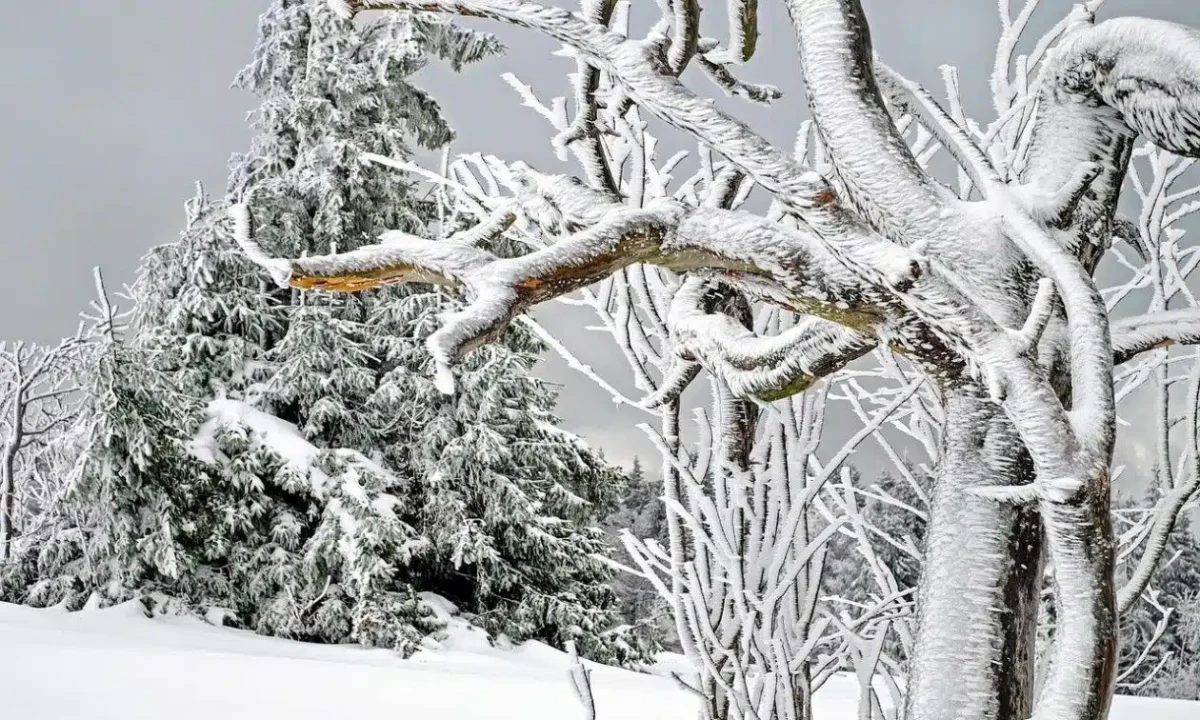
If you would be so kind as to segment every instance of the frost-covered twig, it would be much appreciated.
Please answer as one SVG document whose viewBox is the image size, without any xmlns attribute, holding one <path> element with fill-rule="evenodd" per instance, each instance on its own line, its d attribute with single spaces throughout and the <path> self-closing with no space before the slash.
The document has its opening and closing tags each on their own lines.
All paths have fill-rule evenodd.
<svg viewBox="0 0 1200 720">
<path fill-rule="evenodd" d="M 1176 345 L 1191 345 L 1200 344 L 1200 307 L 1182 309 L 1129 317 L 1114 323 L 1112 328 L 1114 359 L 1114 364 L 1122 364 L 1148 351 Z"/>
</svg>

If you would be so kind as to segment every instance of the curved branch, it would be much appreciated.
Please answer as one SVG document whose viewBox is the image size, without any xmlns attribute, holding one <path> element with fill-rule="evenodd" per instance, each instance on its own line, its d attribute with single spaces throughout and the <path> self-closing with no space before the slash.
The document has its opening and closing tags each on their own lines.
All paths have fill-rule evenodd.
<svg viewBox="0 0 1200 720">
<path fill-rule="evenodd" d="M 690 384 L 697 378 L 702 367 L 698 362 L 684 358 L 676 358 L 675 362 L 669 365 L 657 389 L 641 401 L 642 406 L 648 408 L 659 408 L 677 401 Z"/>
<path fill-rule="evenodd" d="M 1185 507 L 1200 491 L 1200 365 L 1194 370 L 1189 399 L 1192 409 L 1189 441 L 1193 464 L 1188 480 L 1182 483 L 1160 500 L 1155 509 L 1156 515 L 1147 545 L 1132 576 L 1118 594 L 1118 613 L 1124 613 L 1140 598 L 1157 568 L 1177 519 Z"/>
<path fill-rule="evenodd" d="M 673 16 L 673 35 L 667 54 L 667 64 L 675 76 L 680 75 L 697 52 L 700 30 L 700 9 L 698 0 L 669 0 Z"/>
<path fill-rule="evenodd" d="M 581 57 L 577 62 L 576 75 L 572 82 L 575 93 L 575 115 L 569 127 L 554 138 L 554 145 L 566 148 L 578 143 L 573 149 L 591 185 L 597 189 L 612 192 L 616 192 L 616 185 L 603 145 L 597 123 L 599 112 L 596 94 L 600 86 L 600 70 Z M 611 21 L 616 5 L 616 0 L 584 0 L 581 9 L 584 19 L 606 28 Z"/>
<path fill-rule="evenodd" d="M 1149 314 L 1125 319 L 1113 324 L 1112 329 L 1114 364 L 1122 364 L 1145 352 L 1174 345 L 1200 345 L 1200 307 Z"/>
<path fill-rule="evenodd" d="M 1138 133 L 1157 146 L 1185 156 L 1200 157 L 1200 32 L 1169 22 L 1140 18 L 1119 18 L 1081 29 L 1066 37 L 1046 61 L 1032 145 L 1029 150 L 1028 181 L 1043 188 L 1057 189 L 1069 185 L 1070 174 L 1083 163 L 1099 161 L 1102 174 L 1084 197 L 1076 225 L 1087 229 L 1097 221 L 1110 222 L 1127 167 L 1133 136 Z"/>
<path fill-rule="evenodd" d="M 727 12 L 729 27 L 729 42 L 725 54 L 728 61 L 738 64 L 749 61 L 755 53 L 758 37 L 758 0 L 726 0 Z"/>
<path fill-rule="evenodd" d="M 697 60 L 700 67 L 710 79 L 728 95 L 744 97 L 753 102 L 767 105 L 783 96 L 780 89 L 772 85 L 747 83 L 735 77 L 725 64 L 715 61 L 708 56 L 698 55 Z"/>
<path fill-rule="evenodd" d="M 1085 82 L 1109 105 L 1117 110 L 1129 127 L 1159 147 L 1181 156 L 1200 157 L 1200 31 L 1165 21 L 1140 18 L 1120 18 L 1103 23 L 1090 32 L 1081 34 L 1074 46 L 1064 49 L 1064 54 L 1089 59 L 1095 65 L 1091 71 L 1079 64 L 1069 67 L 1080 76 L 1060 75 L 1060 85 L 1073 90 Z"/>
<path fill-rule="evenodd" d="M 868 23 L 859 0 L 788 0 L 788 7 L 800 46 L 804 78 L 812 115 L 850 201 L 863 217 L 869 218 L 875 228 L 891 239 L 907 243 L 919 241 L 926 234 L 919 229 L 928 219 L 926 214 L 936 214 L 947 195 L 922 169 L 886 109 L 877 84 Z"/>
<path fill-rule="evenodd" d="M 1132 576 L 1118 591 L 1117 607 L 1119 616 L 1125 614 L 1144 593 L 1157 568 L 1179 515 L 1188 503 L 1200 490 L 1200 476 L 1194 476 L 1189 483 L 1173 490 L 1160 500 L 1154 509 L 1156 516 L 1144 551 Z"/>
<path fill-rule="evenodd" d="M 863 283 L 811 233 L 778 225 L 748 213 L 710 208 L 694 208 L 673 200 L 657 199 L 643 208 L 629 208 L 570 179 L 539 176 L 532 181 L 542 194 L 530 203 L 543 223 L 550 214 L 556 226 L 572 229 L 583 227 L 555 244 L 515 258 L 499 258 L 473 244 L 494 235 L 516 221 L 511 211 L 502 210 L 479 226 L 442 243 L 390 232 L 382 243 L 342 254 L 287 260 L 269 259 L 254 242 L 246 205 L 234 205 L 235 238 L 248 257 L 270 271 L 276 282 L 301 288 L 355 291 L 395 283 L 420 282 L 462 287 L 470 301 L 426 342 L 438 368 L 439 386 L 446 391 L 453 389 L 449 366 L 467 352 L 495 336 L 517 314 L 534 305 L 581 289 L 629 265 L 646 262 L 682 272 L 716 273 L 776 303 L 858 327 L 868 333 L 889 333 L 885 326 L 895 309 L 889 293 Z M 859 264 L 869 264 L 895 288 L 909 288 L 921 272 L 914 255 L 902 249 L 887 245 L 860 249 Z"/>
<path fill-rule="evenodd" d="M 839 370 L 852 361 L 867 354 L 878 345 L 874 338 L 820 318 L 810 318 L 776 336 L 759 337 L 737 320 L 725 313 L 714 311 L 709 295 L 710 283 L 702 278 L 689 278 L 677 292 L 671 304 L 669 323 L 674 341 L 681 349 L 695 357 L 728 385 L 735 395 L 768 401 L 790 396 L 805 390 L 818 380 Z"/>
</svg>

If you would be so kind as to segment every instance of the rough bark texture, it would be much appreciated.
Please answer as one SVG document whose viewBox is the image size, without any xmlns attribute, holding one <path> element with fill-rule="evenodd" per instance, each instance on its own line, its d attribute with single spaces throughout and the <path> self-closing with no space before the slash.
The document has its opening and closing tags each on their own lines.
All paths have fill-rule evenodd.
<svg viewBox="0 0 1200 720">
<path fill-rule="evenodd" d="M 965 389 L 952 392 L 946 399 L 946 428 L 939 466 L 936 470 L 925 556 L 925 572 L 920 582 L 918 629 L 905 717 L 914 719 L 987 718 L 1028 718 L 1033 706 L 1033 656 L 1041 573 L 1041 535 L 1037 515 L 1031 508 L 998 503 L 972 491 L 994 485 L 1024 485 L 1032 481 L 1032 466 L 1011 424 L 991 401 Z"/>
</svg>

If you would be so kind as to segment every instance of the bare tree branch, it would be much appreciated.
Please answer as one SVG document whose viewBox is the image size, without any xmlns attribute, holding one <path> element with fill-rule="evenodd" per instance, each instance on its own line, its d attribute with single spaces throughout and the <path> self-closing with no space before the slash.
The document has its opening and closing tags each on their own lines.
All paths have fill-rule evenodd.
<svg viewBox="0 0 1200 720">
<path fill-rule="evenodd" d="M 1191 345 L 1200 344 L 1200 308 L 1188 308 L 1180 310 L 1159 312 L 1122 319 L 1112 325 L 1114 364 L 1119 365 L 1129 361 L 1145 352 L 1174 345 Z"/>
<path fill-rule="evenodd" d="M 874 349 L 877 343 L 873 338 L 820 318 L 811 318 L 778 335 L 761 338 L 728 315 L 712 311 L 706 298 L 708 283 L 699 277 L 687 280 L 673 299 L 669 324 L 680 349 L 696 357 L 716 375 L 722 378 L 737 396 L 771 400 L 794 395 Z"/>
<path fill-rule="evenodd" d="M 748 213 L 688 206 L 661 198 L 642 208 L 628 208 L 567 178 L 542 177 L 536 180 L 545 196 L 556 201 L 551 209 L 534 208 L 542 221 L 575 228 L 587 219 L 595 223 L 546 247 L 516 258 L 498 258 L 474 246 L 471 240 L 484 238 L 516 220 L 503 210 L 482 226 L 440 243 L 400 234 L 388 234 L 383 243 L 347 253 L 290 260 L 270 259 L 254 244 L 247 206 L 234 205 L 235 238 L 250 258 L 269 270 L 277 282 L 295 287 L 355 291 L 390 283 L 421 282 L 463 287 L 471 303 L 427 341 L 438 365 L 443 389 L 449 388 L 449 364 L 492 336 L 522 310 L 589 285 L 633 263 L 649 263 L 679 271 L 718 272 L 774 302 L 860 327 L 867 332 L 881 332 L 887 309 L 885 299 L 846 269 L 811 233 L 771 223 Z M 896 287 L 910 287 L 919 275 L 919 266 L 911 254 L 897 247 L 862 248 L 860 261 L 871 264 Z"/>
</svg>

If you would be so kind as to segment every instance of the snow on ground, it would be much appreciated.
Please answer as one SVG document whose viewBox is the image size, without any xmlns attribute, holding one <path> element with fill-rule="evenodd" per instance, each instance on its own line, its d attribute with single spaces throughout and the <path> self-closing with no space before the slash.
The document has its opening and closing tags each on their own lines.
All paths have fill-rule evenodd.
<svg viewBox="0 0 1200 720">
<path fill-rule="evenodd" d="M 425 720 L 565 720 L 584 717 L 567 682 L 568 661 L 563 653 L 538 643 L 493 648 L 482 633 L 454 620 L 440 645 L 403 661 L 390 652 L 343 646 L 320 646 L 267 638 L 182 617 L 147 618 L 139 603 L 75 613 L 0 605 L 0 714 L 6 720 L 277 720 Z M 666 678 L 596 666 L 593 675 L 599 720 L 694 720 L 694 698 Z M 1200 704 L 1117 698 L 1114 720 L 1192 720 L 1200 716 Z M 856 717 L 854 680 L 839 677 L 817 694 L 816 717 L 834 720 Z"/>
</svg>

